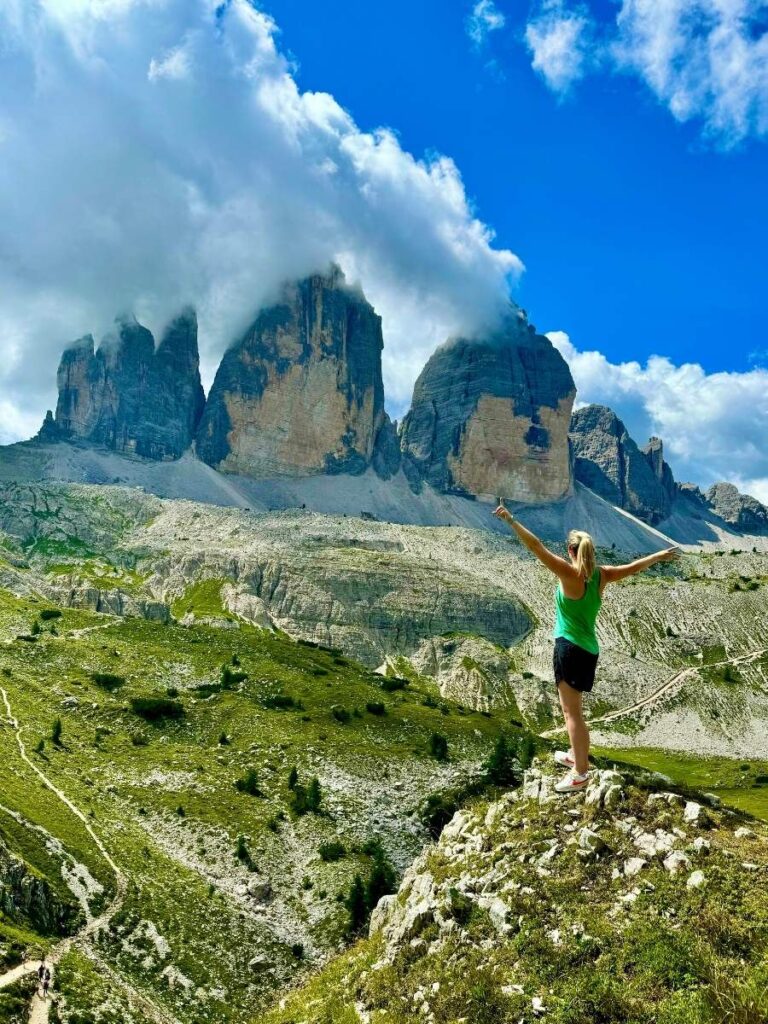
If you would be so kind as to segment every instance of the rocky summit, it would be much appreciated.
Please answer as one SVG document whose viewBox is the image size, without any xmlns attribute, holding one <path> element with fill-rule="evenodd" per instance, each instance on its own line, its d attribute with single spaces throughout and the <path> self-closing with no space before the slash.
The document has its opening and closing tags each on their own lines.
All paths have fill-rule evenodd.
<svg viewBox="0 0 768 1024">
<path fill-rule="evenodd" d="M 87 334 L 63 353 L 57 375 L 58 397 L 55 419 L 48 415 L 39 436 L 44 441 L 55 437 L 77 439 L 121 452 L 158 460 L 177 458 L 189 447 L 202 412 L 205 399 L 200 379 L 195 311 L 187 309 L 173 320 L 166 330 L 156 350 L 152 333 L 131 317 L 117 319 L 113 333 L 105 338 L 95 351 L 93 337 Z"/>
<path fill-rule="evenodd" d="M 675 496 L 675 482 L 670 468 L 663 458 L 663 444 L 659 438 L 653 437 L 642 450 L 630 436 L 624 424 L 612 410 L 602 405 L 593 404 L 576 410 L 571 421 L 570 438 L 574 456 L 574 471 L 577 480 L 610 502 L 651 523 L 658 523 L 669 515 Z"/>
<path fill-rule="evenodd" d="M 320 473 L 363 472 L 373 461 L 384 474 L 397 469 L 399 457 L 393 429 L 385 413 L 381 366 L 382 337 L 381 320 L 360 290 L 349 287 L 340 269 L 334 266 L 327 274 L 317 274 L 285 287 L 278 303 L 262 310 L 240 341 L 225 354 L 215 378 L 197 436 L 197 452 L 204 461 L 223 471 L 259 477 L 297 476 Z"/>
<path fill-rule="evenodd" d="M 480 339 L 455 339 L 434 352 L 415 384 L 412 408 L 402 424 L 403 465 L 416 487 L 424 480 L 437 490 L 488 496 L 500 495 L 527 503 L 554 501 L 568 494 L 572 486 L 567 436 L 575 389 L 568 365 L 546 337 L 539 335 L 517 308 L 509 313 L 498 331 Z"/>
</svg>

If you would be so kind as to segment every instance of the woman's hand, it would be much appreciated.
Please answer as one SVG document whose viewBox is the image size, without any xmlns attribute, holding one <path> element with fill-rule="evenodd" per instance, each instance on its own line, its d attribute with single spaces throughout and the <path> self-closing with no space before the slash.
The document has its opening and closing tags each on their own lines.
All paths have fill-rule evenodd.
<svg viewBox="0 0 768 1024">
<path fill-rule="evenodd" d="M 510 524 L 513 520 L 513 516 L 503 504 L 501 504 L 494 510 L 493 515 L 502 520 Z"/>
<path fill-rule="evenodd" d="M 661 562 L 669 562 L 677 560 L 680 556 L 680 549 L 677 547 L 671 547 L 660 554 L 658 560 Z"/>
</svg>

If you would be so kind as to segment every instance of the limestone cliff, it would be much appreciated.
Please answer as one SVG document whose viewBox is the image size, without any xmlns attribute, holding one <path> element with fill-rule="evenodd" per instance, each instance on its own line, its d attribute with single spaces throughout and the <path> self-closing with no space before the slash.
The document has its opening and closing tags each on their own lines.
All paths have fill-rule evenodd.
<svg viewBox="0 0 768 1024">
<path fill-rule="evenodd" d="M 444 345 L 433 354 L 416 382 L 411 410 L 404 420 L 401 435 L 405 470 L 416 487 L 423 480 L 439 490 L 486 496 L 502 495 L 513 500 L 532 503 L 556 500 L 568 494 L 572 485 L 568 445 L 568 429 L 575 390 L 568 365 L 546 337 L 538 334 L 519 310 L 512 310 L 496 333 L 474 340 L 459 338 Z"/>
<path fill-rule="evenodd" d="M 92 335 L 86 335 L 63 353 L 57 376 L 59 395 L 54 422 L 48 416 L 38 437 L 43 441 L 58 437 L 80 439 L 121 452 L 133 453 L 152 459 L 177 459 L 190 445 L 205 402 L 199 371 L 196 316 L 192 310 L 185 310 L 167 328 L 156 350 L 153 335 L 132 317 L 116 320 L 115 331 L 95 350 Z"/>
<path fill-rule="evenodd" d="M 713 485 L 706 491 L 706 500 L 710 508 L 720 517 L 740 531 L 750 534 L 768 534 L 768 508 L 752 496 L 741 494 L 733 484 L 722 482 Z"/>
<path fill-rule="evenodd" d="M 647 446 L 641 450 L 630 436 L 624 424 L 610 408 L 594 404 L 577 410 L 572 417 L 570 432 L 576 479 L 608 501 L 651 523 L 657 523 L 669 514 L 675 495 L 675 483 L 671 470 L 663 458 L 663 444 L 659 438 L 651 438 Z"/>
<path fill-rule="evenodd" d="M 319 473 L 362 473 L 375 459 L 379 473 L 387 474 L 397 469 L 399 454 L 391 442 L 392 428 L 385 413 L 381 367 L 382 333 L 380 319 L 360 290 L 348 286 L 341 271 L 334 266 L 326 275 L 318 274 L 286 286 L 277 304 L 262 310 L 240 341 L 225 354 L 215 378 L 197 435 L 196 450 L 203 460 L 222 471 L 261 477 L 297 476 Z"/>
</svg>

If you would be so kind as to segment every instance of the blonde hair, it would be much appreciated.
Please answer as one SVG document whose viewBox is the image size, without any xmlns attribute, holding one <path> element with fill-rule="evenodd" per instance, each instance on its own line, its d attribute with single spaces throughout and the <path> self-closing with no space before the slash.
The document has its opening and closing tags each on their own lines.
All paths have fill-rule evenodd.
<svg viewBox="0 0 768 1024">
<path fill-rule="evenodd" d="M 576 549 L 576 568 L 580 576 L 586 580 L 590 580 L 596 569 L 596 555 L 593 541 L 590 535 L 584 531 L 572 530 L 568 533 L 567 543 L 569 551 Z"/>
</svg>

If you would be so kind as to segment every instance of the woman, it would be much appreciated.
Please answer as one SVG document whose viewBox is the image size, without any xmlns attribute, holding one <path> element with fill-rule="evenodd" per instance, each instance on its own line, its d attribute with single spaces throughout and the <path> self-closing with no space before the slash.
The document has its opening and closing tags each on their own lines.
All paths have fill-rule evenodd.
<svg viewBox="0 0 768 1024">
<path fill-rule="evenodd" d="M 597 566 L 594 545 L 590 535 L 582 531 L 572 530 L 567 537 L 568 560 L 553 553 L 531 532 L 518 522 L 501 502 L 493 514 L 513 528 L 523 544 L 560 580 L 555 592 L 555 626 L 554 673 L 560 701 L 571 746 L 569 752 L 555 751 L 556 764 L 569 770 L 568 775 L 554 787 L 558 793 L 571 793 L 583 789 L 589 780 L 589 732 L 583 716 L 582 694 L 592 690 L 599 652 L 595 628 L 605 586 L 640 572 L 659 562 L 673 560 L 679 556 L 678 548 L 672 548 L 646 556 L 628 564 Z"/>
</svg>

